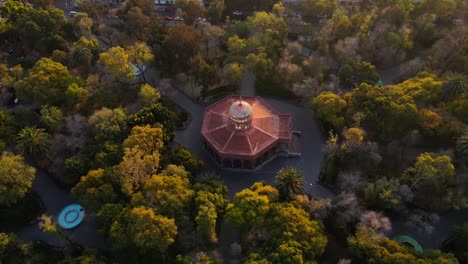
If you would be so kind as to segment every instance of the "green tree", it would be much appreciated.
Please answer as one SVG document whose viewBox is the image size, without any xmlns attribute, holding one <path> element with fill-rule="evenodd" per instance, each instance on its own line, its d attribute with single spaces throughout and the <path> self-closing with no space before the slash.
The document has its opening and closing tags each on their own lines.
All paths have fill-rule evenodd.
<svg viewBox="0 0 468 264">
<path fill-rule="evenodd" d="M 18 137 L 17 144 L 21 152 L 28 154 L 34 157 L 39 159 L 44 157 L 47 153 L 50 147 L 51 143 L 49 136 L 45 130 L 41 128 L 31 127 L 25 127 L 18 133 Z"/>
<path fill-rule="evenodd" d="M 123 210 L 116 221 L 112 224 L 109 235 L 111 241 L 113 245 L 114 249 L 121 251 L 130 250 L 128 249 L 136 248 L 140 254 L 146 254 L 165 253 L 170 245 L 174 243 L 177 233 L 177 227 L 175 224 L 174 220 L 160 215 L 154 214 L 153 210 L 142 207 L 138 207 L 131 209 L 127 208 Z"/>
<path fill-rule="evenodd" d="M 122 191 L 126 194 L 130 196 L 142 188 L 143 186 L 157 170 L 159 166 L 160 156 L 159 152 L 157 150 L 152 152 L 151 154 L 146 154 L 143 150 L 136 148 L 125 148 L 125 154 L 117 168 L 119 172 Z"/>
<path fill-rule="evenodd" d="M 110 48 L 107 52 L 100 53 L 98 62 L 106 66 L 107 70 L 116 78 L 119 80 L 134 80 L 136 76 L 135 77 L 135 72 L 131 62 L 132 61 L 128 52 L 123 48 L 119 46 Z"/>
<path fill-rule="evenodd" d="M 136 148 L 142 150 L 146 154 L 151 154 L 156 151 L 162 151 L 164 146 L 163 137 L 163 132 L 161 127 L 152 127 L 148 125 L 144 126 L 134 126 L 131 131 L 130 135 L 125 140 L 123 144 L 123 148 Z"/>
<path fill-rule="evenodd" d="M 197 56 L 191 58 L 189 64 L 190 62 L 190 74 L 194 77 L 195 83 L 202 86 L 201 91 L 201 95 L 204 99 L 209 88 L 219 82 L 218 71 L 215 65 L 210 64 L 202 58 L 200 54 L 195 55 Z"/>
<path fill-rule="evenodd" d="M 90 116 L 89 120 L 89 124 L 93 127 L 95 134 L 95 138 L 100 141 L 105 140 L 114 140 L 122 138 L 126 133 L 127 126 L 126 125 L 126 121 L 127 117 L 125 111 L 121 108 L 110 109 L 106 108 L 102 108 L 101 110 L 97 110 Z"/>
<path fill-rule="evenodd" d="M 200 51 L 201 39 L 199 33 L 194 29 L 184 24 L 178 24 L 169 30 L 162 43 L 162 50 L 166 50 L 171 52 L 165 52 L 161 54 L 161 62 L 163 66 L 169 73 L 174 74 L 180 72 L 186 71 L 190 69 L 189 59 L 193 57 Z"/>
<path fill-rule="evenodd" d="M 439 101 L 443 94 L 442 85 L 443 83 L 436 75 L 425 72 L 421 72 L 415 77 L 407 80 L 397 85 L 402 88 L 405 93 L 406 94 L 412 97 L 418 106 L 429 106 L 434 105 Z"/>
<path fill-rule="evenodd" d="M 302 0 L 300 1 L 299 2 L 299 6 L 303 12 L 303 16 L 305 20 L 311 21 L 315 21 L 319 18 L 323 16 L 330 16 L 333 12 L 337 5 L 337 1 L 335 0 L 330 1 L 324 0 L 315 1 L 309 0 Z"/>
<path fill-rule="evenodd" d="M 378 136 L 380 139 L 387 140 L 401 137 L 414 127 L 417 116 L 417 107 L 412 97 L 406 94 L 404 90 L 398 86 L 386 86 L 380 87 L 363 83 L 350 94 L 347 98 L 348 105 L 353 112 L 363 112 L 366 121 L 361 124 L 367 133 Z"/>
<path fill-rule="evenodd" d="M 201 160 L 196 156 L 191 153 L 187 148 L 183 147 L 179 148 L 179 150 L 178 148 L 171 159 L 174 164 L 183 166 L 184 168 L 192 174 L 198 174 L 203 168 L 204 164 L 202 160 Z"/>
<path fill-rule="evenodd" d="M 42 106 L 40 111 L 41 117 L 41 121 L 49 130 L 52 133 L 60 131 L 63 126 L 63 120 L 64 122 L 63 114 L 60 108 L 52 106 L 51 106 L 46 105 Z"/>
<path fill-rule="evenodd" d="M 386 264 L 401 263 L 410 263 L 433 264 L 440 263 L 457 264 L 458 262 L 453 255 L 440 253 L 440 251 L 429 251 L 426 253 L 421 255 L 410 249 L 384 236 L 377 234 L 369 229 L 363 228 L 357 230 L 355 236 L 349 237 L 348 240 L 352 261 L 365 264 L 376 263 Z"/>
<path fill-rule="evenodd" d="M 212 22 L 216 24 L 222 21 L 222 15 L 225 7 L 224 2 L 224 0 L 213 0 L 215 1 L 210 1 L 210 2 L 206 11 L 207 17 L 210 17 Z"/>
<path fill-rule="evenodd" d="M 188 177 L 188 172 L 182 168 L 174 165 L 168 165 L 165 171 L 153 176 L 144 183 L 143 192 L 145 199 L 145 205 L 168 217 L 179 219 L 188 214 L 190 207 L 190 202 L 195 194 L 191 188 L 191 187 Z"/>
<path fill-rule="evenodd" d="M 313 261 L 321 256 L 327 243 L 327 238 L 325 235 L 323 225 L 319 222 L 310 219 L 310 215 L 306 211 L 291 204 L 275 203 L 272 209 L 269 227 L 271 231 L 271 237 L 273 244 L 277 250 L 273 250 L 269 258 L 274 263 L 287 263 L 288 259 L 295 258 L 290 253 L 298 254 L 305 260 Z M 290 263 L 302 263 L 295 260 Z"/>
<path fill-rule="evenodd" d="M 143 106 L 148 107 L 154 104 L 158 103 L 161 97 L 160 93 L 157 88 L 155 88 L 150 85 L 145 83 L 141 86 L 138 94 L 139 98 L 143 105 Z"/>
<path fill-rule="evenodd" d="M 155 125 L 158 123 L 162 125 L 163 131 L 163 138 L 165 143 L 171 142 L 175 138 L 174 130 L 175 124 L 174 126 L 175 114 L 170 110 L 164 106 L 160 103 L 158 103 L 150 106 L 151 107 L 146 107 L 129 117 L 128 122 L 129 127 L 133 127 L 137 125 L 141 126 L 148 125 Z"/>
<path fill-rule="evenodd" d="M 28 103 L 35 103 L 39 105 L 47 104 L 52 105 L 59 106 L 64 105 L 66 88 L 77 80 L 73 77 L 65 66 L 48 58 L 42 58 L 36 62 L 34 66 L 23 79 L 17 83 L 16 90 L 17 95 L 20 101 Z"/>
<path fill-rule="evenodd" d="M 197 215 L 195 218 L 197 225 L 197 234 L 201 237 L 213 243 L 217 243 L 216 230 L 216 224 L 218 216 L 214 204 L 209 202 L 204 204 L 199 207 Z"/>
<path fill-rule="evenodd" d="M 102 51 L 102 49 L 99 45 L 98 41 L 95 39 L 89 40 L 82 36 L 80 39 L 73 43 L 69 53 L 70 66 L 76 68 L 84 70 L 87 69 L 88 71 L 90 67 L 94 66 L 99 57 L 99 55 Z"/>
<path fill-rule="evenodd" d="M 129 47 L 128 50 L 129 59 L 134 67 L 136 67 L 141 74 L 143 78 L 144 82 L 146 82 L 145 71 L 146 68 L 149 68 L 149 63 L 153 61 L 154 57 L 154 56 L 150 49 L 145 43 L 139 42 L 134 45 Z"/>
<path fill-rule="evenodd" d="M 303 175 L 300 171 L 295 168 L 289 167 L 291 168 L 286 168 L 280 169 L 277 173 L 275 178 L 275 182 L 276 186 L 280 193 L 283 198 L 288 199 L 293 199 L 295 195 L 298 195 L 303 193 L 304 188 Z"/>
<path fill-rule="evenodd" d="M 440 210 L 447 209 L 454 205 L 454 199 L 459 199 L 448 195 L 449 190 L 456 184 L 455 172 L 455 168 L 450 157 L 445 155 L 441 155 L 434 153 L 423 153 L 418 156 L 414 165 L 406 170 L 402 176 L 405 181 L 415 190 L 415 203 L 420 206 L 426 208 L 430 208 L 434 210 Z M 431 193 L 432 195 L 428 197 L 426 193 Z"/>
<path fill-rule="evenodd" d="M 448 100 L 453 99 L 464 96 L 466 94 L 468 94 L 468 78 L 465 74 L 461 73 L 449 73 L 444 77 L 444 81 L 443 85 L 444 93 L 445 98 L 450 99 Z"/>
<path fill-rule="evenodd" d="M 334 128 L 338 130 L 344 125 L 344 110 L 347 104 L 340 96 L 335 94 L 331 92 L 322 92 L 316 97 L 310 101 L 310 107 L 315 110 L 317 116 L 321 121 L 331 125 Z"/>
<path fill-rule="evenodd" d="M 449 238 L 444 242 L 443 247 L 444 251 L 453 253 L 456 256 L 460 263 L 468 263 L 468 246 L 466 242 L 468 239 L 468 222 L 464 222 L 461 226 L 455 226 L 451 232 Z"/>
<path fill-rule="evenodd" d="M 376 84 L 379 79 L 379 75 L 376 73 L 375 66 L 370 63 L 365 61 L 357 62 L 353 61 L 349 61 L 349 62 L 343 65 L 340 69 L 338 74 L 340 78 L 342 84 L 347 87 L 357 87 L 362 83 L 366 83 L 372 85 Z"/>
<path fill-rule="evenodd" d="M 117 197 L 117 193 L 114 189 L 112 181 L 112 176 L 103 169 L 98 169 L 96 170 L 90 170 L 86 175 L 81 177 L 80 181 L 71 191 L 74 196 L 77 197 L 80 203 L 87 208 L 91 210 L 97 210 L 107 203 L 111 203 L 115 201 Z"/>
<path fill-rule="evenodd" d="M 0 205 L 5 206 L 11 205 L 16 203 L 25 196 L 30 189 L 33 181 L 35 177 L 35 169 L 32 167 L 25 164 L 23 158 L 20 156 L 9 153 L 3 153 L 0 157 L 0 164 L 3 164 L 0 167 Z"/>
<path fill-rule="evenodd" d="M 75 83 L 74 83 L 69 86 L 65 92 L 66 100 L 67 104 L 74 110 L 77 111 L 83 108 L 86 104 L 90 96 L 90 91 L 82 87 L 81 87 Z"/>
<path fill-rule="evenodd" d="M 199 1 L 195 0 L 180 0 L 175 2 L 176 7 L 181 9 L 183 13 L 182 16 L 184 20 L 188 25 L 192 25 L 197 18 L 201 18 L 204 17 L 205 12 L 205 8 L 204 7 Z"/>
<path fill-rule="evenodd" d="M 259 186 L 255 184 L 249 189 L 245 189 L 237 193 L 234 198 L 234 202 L 228 205 L 225 216 L 227 221 L 233 224 L 239 228 L 243 231 L 247 231 L 252 228 L 258 228 L 263 226 L 268 216 L 268 213 L 270 209 L 270 200 L 268 195 L 259 193 L 257 187 Z"/>
</svg>

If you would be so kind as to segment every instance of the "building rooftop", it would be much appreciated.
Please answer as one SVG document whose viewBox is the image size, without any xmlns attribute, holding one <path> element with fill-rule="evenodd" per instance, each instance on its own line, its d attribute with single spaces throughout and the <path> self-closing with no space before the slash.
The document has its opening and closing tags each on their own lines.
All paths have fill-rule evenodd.
<svg viewBox="0 0 468 264">
<path fill-rule="evenodd" d="M 247 158 L 251 159 L 259 156 L 271 146 L 279 142 L 290 143 L 291 137 L 292 116 L 288 114 L 281 114 L 260 97 L 256 96 L 251 96 L 239 98 L 238 96 L 229 96 L 211 105 L 205 110 L 201 133 L 204 138 L 222 157 L 227 158 L 242 159 Z M 244 127 L 239 127 L 237 120 L 248 120 L 249 125 Z"/>
</svg>

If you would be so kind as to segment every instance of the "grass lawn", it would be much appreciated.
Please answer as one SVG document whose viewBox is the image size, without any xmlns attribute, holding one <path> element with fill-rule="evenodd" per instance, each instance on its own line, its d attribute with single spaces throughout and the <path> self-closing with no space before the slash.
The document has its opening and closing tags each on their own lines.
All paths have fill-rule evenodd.
<svg viewBox="0 0 468 264">
<path fill-rule="evenodd" d="M 12 205 L 8 207 L 0 207 L 0 232 L 15 232 L 41 215 L 44 211 L 44 207 L 42 201 L 38 195 L 32 192 L 30 192 L 20 201 L 16 204 Z"/>
</svg>

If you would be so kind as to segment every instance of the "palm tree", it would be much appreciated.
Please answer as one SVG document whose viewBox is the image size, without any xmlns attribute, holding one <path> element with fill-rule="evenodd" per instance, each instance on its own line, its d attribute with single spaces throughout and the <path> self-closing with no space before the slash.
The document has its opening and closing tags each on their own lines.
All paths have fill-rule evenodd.
<svg viewBox="0 0 468 264">
<path fill-rule="evenodd" d="M 457 97 L 462 96 L 468 92 L 468 78 L 465 74 L 461 73 L 449 73 L 445 76 L 444 85 L 443 83 L 444 92 L 444 96 L 448 99 L 453 99 Z"/>
<path fill-rule="evenodd" d="M 289 199 L 293 198 L 295 195 L 302 194 L 304 189 L 303 174 L 295 168 L 284 168 L 278 171 L 275 180 L 275 184 L 283 198 Z"/>
<path fill-rule="evenodd" d="M 87 67 L 91 66 L 92 61 L 93 57 L 92 51 L 89 48 L 80 46 L 75 46 L 77 47 L 73 47 L 70 53 L 71 55 L 71 66 L 74 67 L 78 67 L 82 66 L 83 67 Z"/>
<path fill-rule="evenodd" d="M 460 138 L 459 137 L 456 143 L 456 148 L 457 152 L 460 156 L 462 160 L 463 161 L 468 162 L 468 128 L 467 131 L 466 129 Z"/>
<path fill-rule="evenodd" d="M 35 158 L 42 158 L 47 152 L 51 144 L 48 133 L 46 133 L 44 129 L 40 128 L 32 127 L 25 127 L 20 131 L 18 135 L 18 139 L 17 143 L 21 151 L 34 157 Z"/>
</svg>

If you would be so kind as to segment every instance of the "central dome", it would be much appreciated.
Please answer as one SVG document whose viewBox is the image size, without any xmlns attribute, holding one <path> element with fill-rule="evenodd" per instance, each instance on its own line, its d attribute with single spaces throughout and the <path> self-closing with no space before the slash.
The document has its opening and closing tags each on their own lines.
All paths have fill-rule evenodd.
<svg viewBox="0 0 468 264">
<path fill-rule="evenodd" d="M 240 100 L 233 102 L 228 111 L 228 114 L 229 118 L 235 129 L 246 129 L 250 127 L 251 127 L 252 115 L 252 108 L 250 104 L 245 101 L 241 100 Z"/>
</svg>

